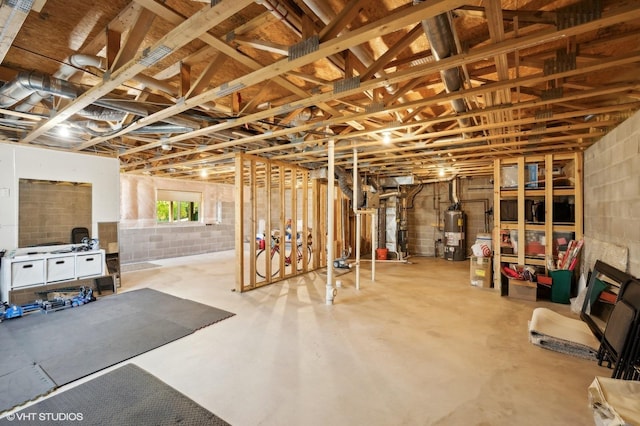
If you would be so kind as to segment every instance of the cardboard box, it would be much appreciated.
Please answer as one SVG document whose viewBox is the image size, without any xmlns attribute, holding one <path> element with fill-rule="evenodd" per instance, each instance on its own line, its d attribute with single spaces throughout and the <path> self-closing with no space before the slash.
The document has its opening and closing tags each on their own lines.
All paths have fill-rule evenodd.
<svg viewBox="0 0 640 426">
<path fill-rule="evenodd" d="M 492 282 L 492 257 L 481 257 L 471 256 L 470 261 L 470 279 L 471 285 L 484 288 L 491 288 Z"/>
<path fill-rule="evenodd" d="M 537 284 L 529 281 L 513 279 L 509 279 L 509 289 L 508 296 L 512 298 L 527 300 L 532 301 L 537 301 Z"/>
</svg>

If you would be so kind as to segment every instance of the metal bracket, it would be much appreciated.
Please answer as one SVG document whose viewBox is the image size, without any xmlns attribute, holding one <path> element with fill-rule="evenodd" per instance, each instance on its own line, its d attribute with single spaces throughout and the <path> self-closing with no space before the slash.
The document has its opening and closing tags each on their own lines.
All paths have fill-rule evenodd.
<svg viewBox="0 0 640 426">
<path fill-rule="evenodd" d="M 360 81 L 360 76 L 355 76 L 353 77 L 347 78 L 337 81 L 333 83 L 333 93 L 336 94 L 350 90 L 360 87 L 361 82 Z"/>
<path fill-rule="evenodd" d="M 288 52 L 288 60 L 290 61 L 304 56 L 308 54 L 319 50 L 319 35 L 314 35 L 306 39 L 289 47 Z"/>
</svg>

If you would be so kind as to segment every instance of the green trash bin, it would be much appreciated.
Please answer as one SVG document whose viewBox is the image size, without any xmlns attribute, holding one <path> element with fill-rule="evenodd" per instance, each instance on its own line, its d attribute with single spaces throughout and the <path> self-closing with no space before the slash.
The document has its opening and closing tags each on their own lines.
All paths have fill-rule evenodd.
<svg viewBox="0 0 640 426">
<path fill-rule="evenodd" d="M 556 270 L 551 272 L 552 281 L 551 290 L 551 301 L 557 303 L 569 304 L 572 286 L 573 271 L 569 270 Z"/>
</svg>

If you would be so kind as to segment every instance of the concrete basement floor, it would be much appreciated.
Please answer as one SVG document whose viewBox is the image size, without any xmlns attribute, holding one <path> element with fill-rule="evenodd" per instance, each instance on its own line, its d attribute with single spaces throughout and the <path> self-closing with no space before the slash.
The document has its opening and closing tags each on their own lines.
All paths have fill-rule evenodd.
<svg viewBox="0 0 640 426">
<path fill-rule="evenodd" d="M 587 399 L 587 388 L 596 375 L 609 377 L 612 371 L 589 361 L 539 348 L 528 342 L 527 323 L 535 307 L 544 306 L 573 317 L 568 305 L 517 300 L 499 296 L 495 290 L 472 287 L 469 283 L 469 261 L 456 262 L 424 257 L 409 258 L 410 263 L 376 263 L 376 282 L 370 280 L 370 263 L 363 262 L 359 291 L 355 289 L 355 271 L 338 277 L 343 282 L 333 305 L 325 305 L 326 276 L 321 271 L 241 294 L 233 292 L 235 259 L 233 251 L 154 261 L 159 267 L 123 273 L 121 292 L 147 287 L 233 312 L 237 315 L 128 361 L 140 366 L 234 426 L 265 425 L 586 425 L 594 423 Z"/>
</svg>

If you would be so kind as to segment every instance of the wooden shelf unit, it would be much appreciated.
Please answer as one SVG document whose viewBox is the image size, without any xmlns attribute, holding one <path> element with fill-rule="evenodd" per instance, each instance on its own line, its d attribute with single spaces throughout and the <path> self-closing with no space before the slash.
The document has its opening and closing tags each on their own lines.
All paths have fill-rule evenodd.
<svg viewBox="0 0 640 426">
<path fill-rule="evenodd" d="M 546 267 L 545 257 L 554 251 L 554 233 L 573 233 L 573 239 L 578 240 L 583 237 L 583 153 L 565 153 L 540 156 L 529 156 L 510 159 L 494 159 L 494 226 L 493 230 L 494 268 L 494 288 L 501 289 L 501 263 L 516 263 L 520 265 L 532 265 Z M 554 201 L 558 199 L 567 199 L 572 201 L 574 221 L 554 221 Z M 517 242 L 513 248 L 514 254 L 502 253 L 502 231 L 517 231 Z M 544 254 L 528 255 L 526 248 L 527 234 L 533 235 L 538 232 L 539 240 L 544 248 Z M 506 218 L 501 217 L 501 204 L 504 201 L 517 204 L 517 218 L 511 217 Z M 541 220 L 539 212 L 528 212 L 527 207 L 532 208 L 537 203 L 544 203 L 544 216 Z"/>
</svg>

